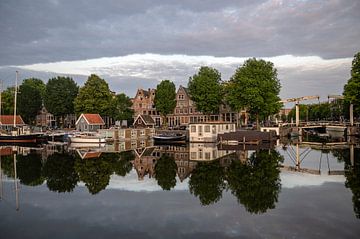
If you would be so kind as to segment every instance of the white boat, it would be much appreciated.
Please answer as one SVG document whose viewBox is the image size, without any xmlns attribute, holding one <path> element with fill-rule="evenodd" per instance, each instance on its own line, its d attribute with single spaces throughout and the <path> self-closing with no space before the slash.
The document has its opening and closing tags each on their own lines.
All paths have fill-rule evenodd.
<svg viewBox="0 0 360 239">
<path fill-rule="evenodd" d="M 105 138 L 96 133 L 92 132 L 80 132 L 82 133 L 78 133 L 71 135 L 68 136 L 69 141 L 71 144 L 76 143 L 86 143 L 99 144 L 103 144 L 106 142 Z"/>
</svg>

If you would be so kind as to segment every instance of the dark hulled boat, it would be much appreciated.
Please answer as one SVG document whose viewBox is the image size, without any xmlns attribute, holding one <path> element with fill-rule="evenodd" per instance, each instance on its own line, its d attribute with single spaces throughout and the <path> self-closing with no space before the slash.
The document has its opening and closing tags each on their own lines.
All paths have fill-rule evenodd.
<svg viewBox="0 0 360 239">
<path fill-rule="evenodd" d="M 157 142 L 185 142 L 186 140 L 186 136 L 182 134 L 166 134 L 168 135 L 163 134 L 161 135 L 157 135 L 153 136 L 154 141 Z"/>
</svg>

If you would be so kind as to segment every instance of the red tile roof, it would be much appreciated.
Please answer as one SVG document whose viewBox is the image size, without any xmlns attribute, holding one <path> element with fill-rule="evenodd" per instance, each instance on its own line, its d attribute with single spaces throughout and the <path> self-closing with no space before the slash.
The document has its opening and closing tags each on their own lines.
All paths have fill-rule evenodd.
<svg viewBox="0 0 360 239">
<path fill-rule="evenodd" d="M 82 114 L 79 118 L 79 119 L 83 116 L 90 126 L 91 125 L 105 125 L 105 123 L 99 114 Z"/>
<path fill-rule="evenodd" d="M 14 116 L 12 115 L 1 115 L 0 118 L 0 125 L 13 125 L 14 121 Z M 24 121 L 23 120 L 20 115 L 17 115 L 16 118 L 16 125 L 25 125 Z"/>
</svg>

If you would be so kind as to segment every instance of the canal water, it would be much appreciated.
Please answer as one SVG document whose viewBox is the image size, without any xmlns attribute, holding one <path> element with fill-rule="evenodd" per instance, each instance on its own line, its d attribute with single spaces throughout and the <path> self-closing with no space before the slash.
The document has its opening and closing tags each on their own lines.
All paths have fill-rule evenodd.
<svg viewBox="0 0 360 239">
<path fill-rule="evenodd" d="M 70 147 L 66 145 L 48 145 L 36 147 L 1 146 L 0 221 L 0 238 L 185 238 L 359 238 L 360 232 L 360 150 L 357 145 L 341 144 L 332 145 L 320 144 L 309 145 L 288 143 L 279 145 L 272 149 L 251 149 L 246 147 L 228 150 L 219 150 L 216 145 L 208 144 L 174 145 L 150 146 L 122 152 L 108 150 L 114 147 L 84 148 Z"/>
</svg>

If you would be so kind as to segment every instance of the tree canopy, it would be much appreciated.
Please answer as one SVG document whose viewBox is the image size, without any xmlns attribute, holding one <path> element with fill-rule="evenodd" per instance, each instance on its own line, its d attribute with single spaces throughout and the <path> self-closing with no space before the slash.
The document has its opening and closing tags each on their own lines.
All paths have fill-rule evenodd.
<svg viewBox="0 0 360 239">
<path fill-rule="evenodd" d="M 352 62 L 351 77 L 345 85 L 343 94 L 346 102 L 351 103 L 354 105 L 354 114 L 358 116 L 360 116 L 360 52 L 356 53 Z"/>
<path fill-rule="evenodd" d="M 132 119 L 134 112 L 131 108 L 132 104 L 130 98 L 123 93 L 116 95 L 113 101 L 114 110 L 113 112 L 113 116 L 115 120 L 124 121 L 122 120 L 132 121 Z"/>
<path fill-rule="evenodd" d="M 45 85 L 42 80 L 34 78 L 25 79 L 19 88 L 18 100 L 17 105 L 18 112 L 23 118 L 25 122 L 30 124 L 34 121 L 36 116 L 41 108 L 43 103 L 43 98 L 45 87 Z"/>
<path fill-rule="evenodd" d="M 168 80 L 164 80 L 159 84 L 157 85 L 155 97 L 154 102 L 156 108 L 164 118 L 164 123 L 168 114 L 173 113 L 174 109 L 176 106 L 176 89 L 174 83 Z"/>
<path fill-rule="evenodd" d="M 265 61 L 261 59 L 251 58 L 244 62 L 243 66 L 239 67 L 226 85 L 226 100 L 232 109 L 238 112 L 245 109 L 251 114 L 256 115 L 257 120 L 258 122 L 259 117 L 264 117 L 278 113 L 281 107 L 279 95 L 281 86 L 278 78 L 277 77 L 277 71 L 274 67 L 273 63 Z"/>
<path fill-rule="evenodd" d="M 221 75 L 215 68 L 204 66 L 200 68 L 198 73 L 189 78 L 188 86 L 188 90 L 191 98 L 194 102 L 196 106 L 197 110 L 205 114 L 209 115 L 213 113 L 218 113 L 221 104 L 223 99 L 223 91 L 221 81 Z"/>
<path fill-rule="evenodd" d="M 15 87 L 8 87 L 3 93 L 2 91 L 1 98 L 2 102 L 1 109 L 1 115 L 12 115 L 14 111 L 14 97 Z"/>
<path fill-rule="evenodd" d="M 111 108 L 112 109 L 112 102 L 113 96 L 106 81 L 98 76 L 93 74 L 88 77 L 88 78 L 84 86 L 80 88 L 79 93 L 74 101 L 74 105 L 76 114 L 79 115 L 82 113 L 97 113 L 104 116 L 112 116 Z"/>
<path fill-rule="evenodd" d="M 46 85 L 44 99 L 44 104 L 47 110 L 51 113 L 56 116 L 64 116 L 68 114 L 74 114 L 74 100 L 77 95 L 79 90 L 77 85 L 72 78 L 66 77 L 62 77 L 58 76 L 58 77 L 50 79 L 49 80 Z"/>
</svg>

